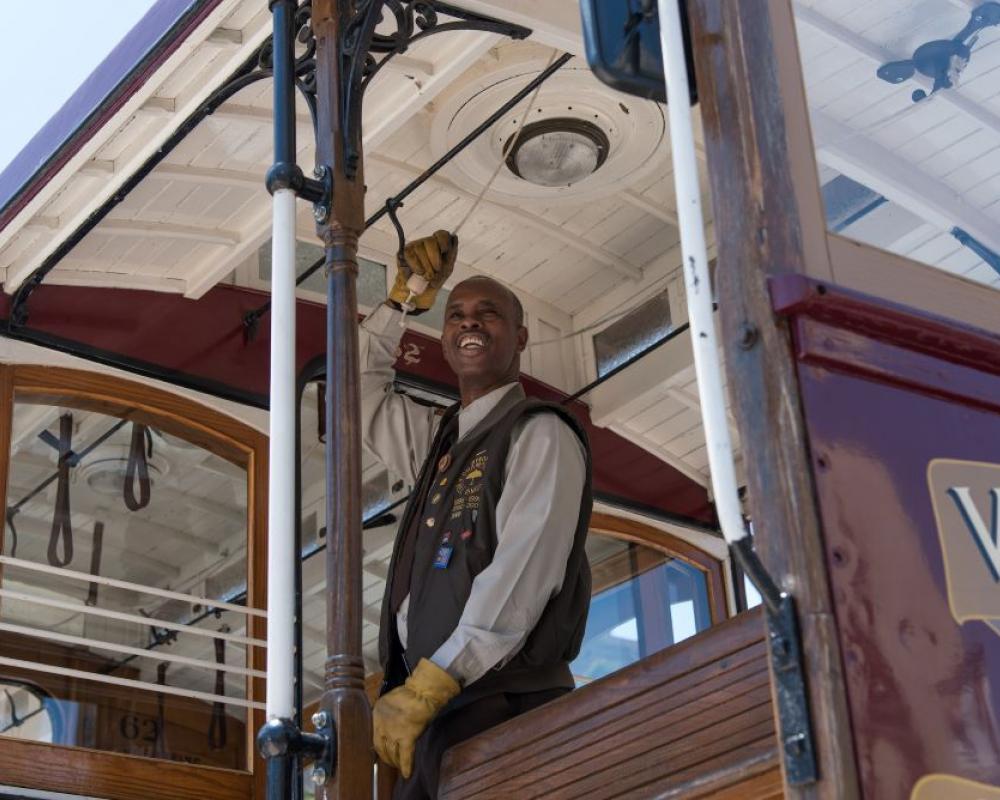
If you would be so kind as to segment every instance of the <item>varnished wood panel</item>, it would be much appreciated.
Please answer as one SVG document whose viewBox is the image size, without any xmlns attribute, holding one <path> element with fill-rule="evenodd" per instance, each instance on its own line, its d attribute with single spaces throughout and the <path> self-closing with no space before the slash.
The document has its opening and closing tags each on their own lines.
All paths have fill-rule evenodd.
<svg viewBox="0 0 1000 800">
<path fill-rule="evenodd" d="M 251 774 L 212 767 L 194 767 L 167 761 L 31 742 L 4 741 L 0 749 L 0 776 L 5 784 L 30 787 L 39 790 L 106 798 L 139 798 L 143 800 L 246 800 L 251 797 Z"/>
<path fill-rule="evenodd" d="M 441 797 L 450 800 L 511 797 L 527 798 L 698 797 L 774 769 L 778 762 L 761 615 L 748 612 L 475 738 L 449 751 L 443 763 Z"/>
</svg>

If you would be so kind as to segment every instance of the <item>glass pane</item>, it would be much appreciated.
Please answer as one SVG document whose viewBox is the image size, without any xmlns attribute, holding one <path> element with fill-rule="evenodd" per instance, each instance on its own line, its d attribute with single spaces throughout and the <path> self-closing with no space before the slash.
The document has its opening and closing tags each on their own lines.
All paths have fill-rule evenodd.
<svg viewBox="0 0 1000 800">
<path fill-rule="evenodd" d="M 382 264 L 359 257 L 359 272 L 357 282 L 358 305 L 372 308 L 383 302 L 386 296 L 386 285 L 385 268 Z M 322 260 L 324 256 L 323 248 L 313 243 L 298 241 L 296 248 L 296 275 L 300 276 L 317 262 Z M 271 240 L 269 239 L 258 249 L 258 275 L 261 280 L 271 282 Z M 301 288 L 326 296 L 326 279 L 321 267 L 302 283 Z"/>
<path fill-rule="evenodd" d="M 322 691 L 326 652 L 325 625 L 326 612 L 325 553 L 326 542 L 324 445 L 321 439 L 320 414 L 321 384 L 309 383 L 303 393 L 300 414 L 300 434 L 302 513 L 303 595 L 303 702 L 306 707 L 319 699 Z M 363 539 L 364 561 L 363 590 L 363 655 L 367 674 L 379 673 L 378 650 L 378 632 L 382 597 L 393 543 L 403 507 L 400 503 L 407 495 L 409 488 L 393 477 L 367 451 L 363 451 Z"/>
<path fill-rule="evenodd" d="M 672 329 L 668 290 L 664 290 L 640 305 L 634 310 L 598 333 L 593 338 L 598 377 L 605 375 L 616 367 L 665 338 Z"/>
<path fill-rule="evenodd" d="M 247 476 L 244 468 L 150 421 L 148 426 L 90 410 L 16 400 L 14 410 L 0 596 L 0 682 L 8 685 L 14 704 L 0 690 L 0 714 L 23 718 L 30 710 L 30 692 L 10 689 L 16 682 L 36 687 L 53 723 L 8 727 L 2 735 L 237 769 L 247 769 L 247 619 L 240 607 L 245 603 L 247 574 Z"/>
<path fill-rule="evenodd" d="M 578 685 L 600 678 L 693 635 L 711 625 L 706 579 L 701 571 L 656 549 L 591 532 L 586 546 L 593 576 L 593 594 L 582 651 L 571 666 Z"/>
<path fill-rule="evenodd" d="M 797 0 L 793 5 L 828 227 L 837 233 L 983 283 L 1000 287 L 1000 96 L 995 87 L 1000 63 L 1000 28 L 990 14 L 975 11 L 990 4 L 958 3 L 943 0 L 828 3 L 817 0 Z"/>
</svg>

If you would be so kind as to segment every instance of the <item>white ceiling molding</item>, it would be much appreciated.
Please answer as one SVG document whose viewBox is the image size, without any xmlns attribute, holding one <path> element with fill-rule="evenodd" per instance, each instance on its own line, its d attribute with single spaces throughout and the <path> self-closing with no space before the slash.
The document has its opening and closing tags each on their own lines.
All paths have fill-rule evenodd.
<svg viewBox="0 0 1000 800">
<path fill-rule="evenodd" d="M 242 238 L 239 232 L 187 225 L 136 220 L 105 219 L 92 233 L 103 236 L 122 236 L 149 239 L 182 239 L 206 244 L 230 247 L 239 244 Z"/>
<path fill-rule="evenodd" d="M 824 112 L 813 110 L 811 114 L 817 157 L 822 162 L 882 195 L 944 231 L 960 226 L 992 250 L 1000 253 L 1000 223 L 966 202 L 959 193 L 878 144 L 857 136 L 857 132 Z"/>
<path fill-rule="evenodd" d="M 258 189 L 262 192 L 266 192 L 264 175 L 257 172 L 247 172 L 235 170 L 197 167 L 163 162 L 151 173 L 155 178 L 195 183 L 199 185 L 211 184 Z"/>
</svg>

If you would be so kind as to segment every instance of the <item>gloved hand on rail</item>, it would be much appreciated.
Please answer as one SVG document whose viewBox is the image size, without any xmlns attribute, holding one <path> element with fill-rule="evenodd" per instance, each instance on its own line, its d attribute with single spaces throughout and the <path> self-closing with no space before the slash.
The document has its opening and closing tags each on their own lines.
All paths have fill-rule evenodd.
<svg viewBox="0 0 1000 800">
<path fill-rule="evenodd" d="M 402 686 L 396 688 L 379 698 L 374 706 L 372 715 L 374 748 L 382 761 L 400 770 L 403 778 L 409 778 L 412 772 L 414 754 L 416 742 L 429 723 L 446 704 L 460 692 L 460 686 L 448 673 L 424 657 Z"/>
<path fill-rule="evenodd" d="M 398 259 L 396 280 L 389 293 L 389 301 L 400 307 L 408 303 L 412 304 L 414 313 L 420 313 L 432 308 L 438 292 L 452 272 L 456 260 L 458 243 L 457 238 L 445 230 L 438 230 L 433 235 L 415 240 L 405 246 L 402 258 Z"/>
</svg>

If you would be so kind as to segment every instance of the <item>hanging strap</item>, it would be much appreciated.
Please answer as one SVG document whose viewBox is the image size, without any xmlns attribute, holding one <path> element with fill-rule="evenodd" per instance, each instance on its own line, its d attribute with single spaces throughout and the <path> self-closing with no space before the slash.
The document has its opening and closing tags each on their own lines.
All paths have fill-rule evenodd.
<svg viewBox="0 0 1000 800">
<path fill-rule="evenodd" d="M 104 524 L 97 520 L 94 527 L 91 556 L 90 573 L 93 576 L 99 576 L 102 557 Z M 99 584 L 93 581 L 89 583 L 88 595 L 85 601 L 86 606 L 96 606 L 98 599 L 98 590 Z"/>
<path fill-rule="evenodd" d="M 166 758 L 166 748 L 165 735 L 166 731 L 165 718 L 165 694 L 162 692 L 157 692 L 157 720 L 156 739 L 154 745 L 154 757 L 161 758 Z M 161 686 L 166 685 L 166 674 L 170 663 L 162 662 L 157 666 L 157 684 Z"/>
<path fill-rule="evenodd" d="M 213 705 L 208 735 L 209 747 L 214 750 L 224 749 L 227 744 L 227 730 L 225 708 L 222 702 L 216 701 Z M 220 665 L 225 665 L 225 640 L 218 638 L 214 640 L 216 662 Z M 219 696 L 225 696 L 225 672 L 220 669 L 216 671 L 215 684 L 215 694 Z"/>
<path fill-rule="evenodd" d="M 147 506 L 150 500 L 150 483 L 148 465 L 148 458 L 152 456 L 152 437 L 147 427 L 138 423 L 133 423 L 132 433 L 123 491 L 125 506 L 132 511 L 137 511 Z M 138 477 L 139 495 L 137 500 L 135 492 L 135 485 L 136 477 Z"/>
<path fill-rule="evenodd" d="M 70 502 L 70 469 L 73 464 L 72 439 L 73 421 L 71 413 L 60 416 L 60 430 L 58 442 L 58 453 L 57 488 L 53 520 L 47 554 L 48 561 L 52 566 L 63 567 L 73 560 L 73 538 Z M 59 542 L 62 538 L 62 555 L 59 554 Z"/>
<path fill-rule="evenodd" d="M 9 506 L 6 511 L 6 516 L 7 528 L 11 535 L 11 543 L 9 555 L 12 558 L 16 558 L 18 542 L 18 533 L 15 526 L 14 519 L 17 513 L 17 509 Z"/>
</svg>

